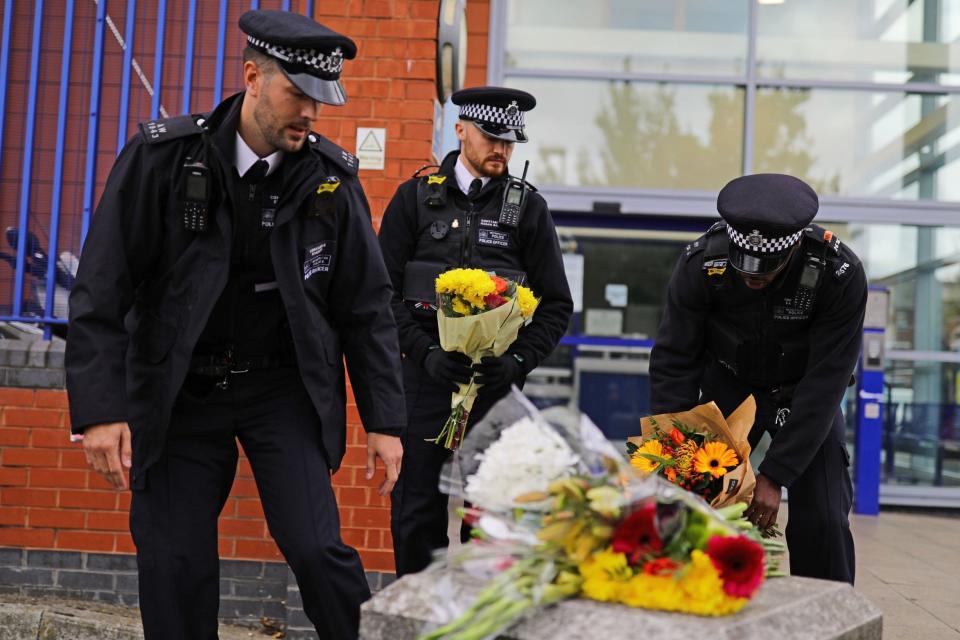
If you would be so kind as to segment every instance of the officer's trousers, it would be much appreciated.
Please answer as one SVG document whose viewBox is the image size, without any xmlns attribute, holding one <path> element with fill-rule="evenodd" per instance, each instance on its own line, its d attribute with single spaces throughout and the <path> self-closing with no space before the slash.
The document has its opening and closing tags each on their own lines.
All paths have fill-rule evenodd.
<svg viewBox="0 0 960 640">
<path fill-rule="evenodd" d="M 419 572 L 430 564 L 434 551 L 448 548 L 448 497 L 439 490 L 439 481 L 442 467 L 451 455 L 450 451 L 430 441 L 437 436 L 450 413 L 451 393 L 434 382 L 423 369 L 404 357 L 403 374 L 408 422 L 403 441 L 403 459 L 400 477 L 391 495 L 391 525 L 397 576 Z M 470 425 L 474 424 L 492 405 L 495 400 L 478 398 L 471 413 Z M 462 529 L 461 540 L 467 530 Z"/>
<path fill-rule="evenodd" d="M 134 488 L 130 515 L 131 529 L 137 549 L 140 605 L 146 640 L 209 640 L 217 638 L 217 617 L 219 605 L 218 518 L 233 484 L 238 458 L 237 439 L 241 443 L 252 468 L 269 529 L 296 576 L 306 613 L 323 639 L 357 638 L 360 604 L 371 596 L 358 554 L 341 540 L 337 507 L 331 486 L 330 469 L 321 444 L 319 419 L 295 368 L 231 375 L 227 390 L 212 389 L 201 397 L 191 395 L 189 381 L 174 407 L 170 428 L 161 458 L 146 471 L 145 485 Z"/>
<path fill-rule="evenodd" d="M 801 576 L 853 583 L 855 575 L 855 549 L 848 518 L 853 499 L 852 485 L 849 473 L 849 457 L 844 440 L 844 420 L 842 414 L 838 409 L 828 436 L 806 469 L 788 489 L 788 520 L 785 533 L 789 554 L 791 575 Z M 755 431 L 751 436 L 751 441 L 758 440 L 762 434 Z"/>
</svg>

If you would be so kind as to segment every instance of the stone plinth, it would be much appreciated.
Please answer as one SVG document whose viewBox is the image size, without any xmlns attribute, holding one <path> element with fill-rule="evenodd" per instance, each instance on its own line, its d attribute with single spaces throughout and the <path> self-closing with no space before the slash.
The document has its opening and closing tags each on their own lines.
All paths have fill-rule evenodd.
<svg viewBox="0 0 960 640">
<path fill-rule="evenodd" d="M 689 640 L 694 637 L 715 640 L 775 640 L 804 639 L 881 640 L 882 620 L 880 611 L 865 597 L 846 584 L 804 578 L 784 577 L 767 581 L 753 600 L 738 614 L 718 619 L 637 609 L 580 599 L 568 600 L 552 607 L 538 609 L 498 637 L 507 640 L 581 640 L 587 638 L 601 638 L 605 640 L 635 640 L 640 637 L 661 640 Z M 435 604 L 438 597 L 434 585 L 443 584 L 447 594 L 468 597 L 479 590 L 480 582 L 460 572 L 438 571 L 407 576 L 383 590 L 363 605 L 360 636 L 364 640 L 412 640 L 426 629 L 426 624 L 440 622 Z"/>
</svg>

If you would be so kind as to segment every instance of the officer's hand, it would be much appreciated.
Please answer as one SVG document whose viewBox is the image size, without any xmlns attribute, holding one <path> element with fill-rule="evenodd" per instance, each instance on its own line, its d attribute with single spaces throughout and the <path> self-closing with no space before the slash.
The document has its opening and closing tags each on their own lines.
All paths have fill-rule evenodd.
<svg viewBox="0 0 960 640">
<path fill-rule="evenodd" d="M 469 382 L 472 374 L 470 358 L 463 353 L 446 351 L 440 348 L 435 348 L 430 351 L 424 360 L 423 366 L 432 379 L 452 391 L 458 390 L 457 383 L 465 384 Z"/>
<path fill-rule="evenodd" d="M 386 473 L 386 478 L 379 488 L 378 492 L 380 496 L 386 496 L 390 494 L 400 474 L 403 451 L 401 441 L 399 437 L 375 433 L 367 433 L 367 454 L 366 479 L 370 480 L 374 476 L 377 456 L 383 461 Z"/>
<path fill-rule="evenodd" d="M 766 529 L 776 524 L 778 512 L 781 500 L 781 486 L 760 473 L 757 478 L 752 502 L 743 515 L 761 529 Z"/>
<path fill-rule="evenodd" d="M 498 357 L 489 356 L 482 358 L 480 363 L 474 365 L 473 369 L 477 376 L 474 381 L 481 386 L 477 395 L 488 395 L 495 392 L 499 392 L 522 379 L 523 373 L 519 363 L 512 355 L 505 354 Z"/>
<path fill-rule="evenodd" d="M 128 485 L 125 470 L 130 468 L 132 463 L 132 442 L 128 422 L 119 422 L 91 426 L 84 430 L 83 446 L 88 464 L 108 481 L 115 489 L 126 489 Z"/>
</svg>

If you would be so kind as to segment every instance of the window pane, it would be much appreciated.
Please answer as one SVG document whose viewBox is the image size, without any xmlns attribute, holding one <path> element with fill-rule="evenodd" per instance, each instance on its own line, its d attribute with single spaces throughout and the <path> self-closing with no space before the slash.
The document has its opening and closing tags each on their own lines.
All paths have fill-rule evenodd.
<svg viewBox="0 0 960 640">
<path fill-rule="evenodd" d="M 681 2 L 665 2 L 661 0 L 601 0 L 576 2 L 548 0 L 509 0 L 507 12 L 506 68 L 528 68 L 616 72 L 620 71 L 734 75 L 744 73 L 747 47 L 747 19 L 748 5 L 746 0 L 688 0 Z"/>
<path fill-rule="evenodd" d="M 808 78 L 851 81 L 896 83 L 921 82 L 955 85 L 960 83 L 960 3 L 940 0 L 791 0 L 777 3 L 761 1 L 758 7 L 757 71 L 761 77 L 788 78 Z"/>
<path fill-rule="evenodd" d="M 743 90 L 730 86 L 703 86 L 604 81 L 567 81 L 521 78 L 508 79 L 506 84 L 531 92 L 537 99 L 537 107 L 525 117 L 530 142 L 516 145 L 511 170 L 519 175 L 525 160 L 530 160 L 530 180 L 538 186 L 553 185 L 716 190 L 741 173 Z"/>
<path fill-rule="evenodd" d="M 814 186 L 820 195 L 834 195 L 915 200 L 960 200 L 960 101 L 941 95 L 813 89 L 790 89 L 760 88 L 757 93 L 754 156 L 754 171 L 788 173 L 803 178 Z"/>
</svg>

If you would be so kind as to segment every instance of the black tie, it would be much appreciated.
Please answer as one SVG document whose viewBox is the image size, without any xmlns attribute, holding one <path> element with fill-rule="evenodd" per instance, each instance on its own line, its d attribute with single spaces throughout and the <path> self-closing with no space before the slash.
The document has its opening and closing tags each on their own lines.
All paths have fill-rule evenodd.
<svg viewBox="0 0 960 640">
<path fill-rule="evenodd" d="M 252 184 L 259 184 L 266 176 L 269 166 L 268 162 L 266 160 L 260 159 L 249 168 L 243 177 L 244 182 Z"/>
<path fill-rule="evenodd" d="M 482 187 L 482 179 L 476 178 L 471 182 L 468 193 L 468 198 L 472 200 L 476 198 Z"/>
</svg>

